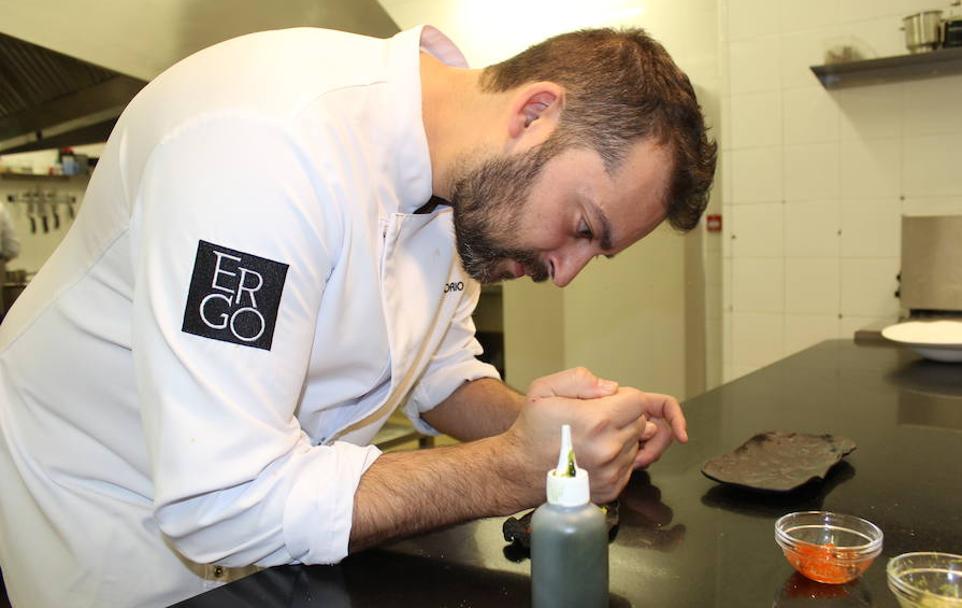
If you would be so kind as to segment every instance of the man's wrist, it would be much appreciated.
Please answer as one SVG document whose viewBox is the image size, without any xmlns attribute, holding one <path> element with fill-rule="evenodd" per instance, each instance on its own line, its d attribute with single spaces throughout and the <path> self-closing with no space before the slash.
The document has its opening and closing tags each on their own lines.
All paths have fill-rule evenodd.
<svg viewBox="0 0 962 608">
<path fill-rule="evenodd" d="M 485 440 L 490 443 L 492 461 L 499 479 L 504 480 L 504 490 L 501 494 L 506 501 L 499 510 L 504 513 L 513 513 L 536 505 L 543 501 L 544 493 L 544 480 L 542 472 L 535 471 L 531 465 L 530 455 L 525 454 L 523 444 L 512 429 Z"/>
</svg>

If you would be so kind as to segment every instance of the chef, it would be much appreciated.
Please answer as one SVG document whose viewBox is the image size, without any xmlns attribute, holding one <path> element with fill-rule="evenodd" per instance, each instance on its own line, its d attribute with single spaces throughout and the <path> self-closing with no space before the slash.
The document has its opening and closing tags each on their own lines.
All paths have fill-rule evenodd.
<svg viewBox="0 0 962 608">
<path fill-rule="evenodd" d="M 501 383 L 494 369 L 480 362 L 471 317 L 482 282 L 528 276 L 566 286 L 593 256 L 617 254 L 665 220 L 684 230 L 694 226 L 704 208 L 715 159 L 691 85 L 661 47 L 640 31 L 586 31 L 551 39 L 498 66 L 471 71 L 455 46 L 436 29 L 422 26 L 383 40 L 311 28 L 258 33 L 227 41 L 188 57 L 156 78 L 128 106 L 109 139 L 72 229 L 0 327 L 0 563 L 14 606 L 163 606 L 262 567 L 289 563 L 327 564 L 380 541 L 471 518 L 512 513 L 541 502 L 561 423 L 572 423 L 580 464 L 590 470 L 595 501 L 615 498 L 633 470 L 655 461 L 673 438 L 686 441 L 684 418 L 675 399 L 625 388 L 578 369 L 539 379 L 521 396 Z M 390 414 L 399 407 L 425 433 L 446 432 L 465 442 L 452 447 L 384 455 L 369 443 Z"/>
</svg>

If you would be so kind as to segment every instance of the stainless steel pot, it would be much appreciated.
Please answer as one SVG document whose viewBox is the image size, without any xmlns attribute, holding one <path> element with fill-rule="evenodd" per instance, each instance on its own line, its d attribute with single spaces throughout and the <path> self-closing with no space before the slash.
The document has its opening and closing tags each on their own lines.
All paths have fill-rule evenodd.
<svg viewBox="0 0 962 608">
<path fill-rule="evenodd" d="M 910 53 L 918 53 L 930 51 L 938 48 L 941 42 L 941 36 L 942 10 L 929 10 L 910 15 L 903 18 L 903 29 L 905 33 L 906 45 Z"/>
</svg>

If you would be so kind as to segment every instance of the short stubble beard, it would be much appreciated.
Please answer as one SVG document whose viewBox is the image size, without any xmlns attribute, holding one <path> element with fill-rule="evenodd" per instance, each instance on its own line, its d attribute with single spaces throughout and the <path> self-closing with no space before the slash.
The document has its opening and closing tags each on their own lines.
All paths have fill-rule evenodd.
<svg viewBox="0 0 962 608">
<path fill-rule="evenodd" d="M 548 150 L 537 148 L 514 156 L 501 155 L 475 161 L 462 158 L 460 175 L 454 182 L 451 199 L 458 252 L 466 272 L 481 283 L 491 283 L 514 277 L 499 266 L 506 260 L 515 260 L 523 265 L 527 274 L 537 283 L 549 279 L 549 270 L 536 253 L 516 247 L 511 247 L 507 243 L 518 240 L 522 213 L 528 201 L 531 189 L 549 156 Z"/>
</svg>

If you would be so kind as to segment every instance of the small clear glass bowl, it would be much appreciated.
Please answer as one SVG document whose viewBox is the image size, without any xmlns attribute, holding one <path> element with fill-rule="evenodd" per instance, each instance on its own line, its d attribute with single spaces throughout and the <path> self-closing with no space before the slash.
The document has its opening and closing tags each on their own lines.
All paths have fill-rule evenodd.
<svg viewBox="0 0 962 608">
<path fill-rule="evenodd" d="M 901 554 L 889 560 L 887 568 L 888 585 L 902 608 L 962 608 L 962 555 L 931 552 L 918 552 Z"/>
<path fill-rule="evenodd" d="M 801 574 L 818 582 L 832 584 L 842 584 L 860 577 L 869 567 L 882 550 L 883 533 L 875 524 L 854 516 L 823 511 L 806 511 L 786 514 L 777 520 L 775 526 L 775 539 L 790 564 Z"/>
</svg>

